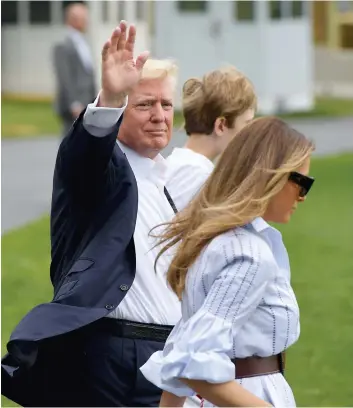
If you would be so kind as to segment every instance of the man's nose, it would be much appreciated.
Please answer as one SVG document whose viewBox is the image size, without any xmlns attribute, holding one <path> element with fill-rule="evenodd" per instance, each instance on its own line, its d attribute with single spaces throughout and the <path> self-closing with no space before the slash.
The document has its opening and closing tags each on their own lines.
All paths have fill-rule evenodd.
<svg viewBox="0 0 353 408">
<path fill-rule="evenodd" d="M 151 120 L 154 122 L 160 122 L 164 121 L 165 117 L 163 108 L 161 104 L 159 103 L 158 103 L 153 106 L 152 111 Z"/>
</svg>

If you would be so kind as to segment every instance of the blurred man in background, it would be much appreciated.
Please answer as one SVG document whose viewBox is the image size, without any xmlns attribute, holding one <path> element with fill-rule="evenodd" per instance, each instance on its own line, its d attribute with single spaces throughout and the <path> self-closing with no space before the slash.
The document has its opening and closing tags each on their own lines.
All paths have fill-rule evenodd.
<svg viewBox="0 0 353 408">
<path fill-rule="evenodd" d="M 88 25 L 88 9 L 86 5 L 82 3 L 72 3 L 65 9 L 65 21 L 68 28 L 68 32 L 66 38 L 60 43 L 54 46 L 53 58 L 54 70 L 56 78 L 56 92 L 55 109 L 62 121 L 63 125 L 62 134 L 67 134 L 73 122 L 87 105 L 95 99 L 97 90 L 95 88 L 95 74 L 92 54 L 85 35 Z"/>
</svg>

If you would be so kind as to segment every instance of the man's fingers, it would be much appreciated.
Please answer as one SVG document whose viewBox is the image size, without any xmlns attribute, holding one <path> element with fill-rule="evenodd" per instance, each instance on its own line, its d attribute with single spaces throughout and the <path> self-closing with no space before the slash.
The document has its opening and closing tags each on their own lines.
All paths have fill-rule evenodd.
<svg viewBox="0 0 353 408">
<path fill-rule="evenodd" d="M 127 25 L 126 21 L 122 20 L 120 23 L 119 27 L 121 32 L 117 45 L 117 50 L 125 50 L 126 40 Z"/>
<path fill-rule="evenodd" d="M 134 25 L 132 25 L 129 27 L 129 31 L 127 40 L 126 44 L 125 49 L 133 54 L 135 42 L 136 33 L 136 29 Z"/>
<path fill-rule="evenodd" d="M 104 61 L 108 58 L 109 52 L 111 45 L 111 41 L 109 40 L 107 41 L 106 41 L 102 49 L 102 60 Z"/>
<path fill-rule="evenodd" d="M 143 67 L 147 60 L 149 56 L 149 51 L 144 51 L 143 53 L 139 55 L 136 61 L 136 67 L 140 72 L 143 68 Z"/>
<path fill-rule="evenodd" d="M 117 48 L 118 43 L 121 35 L 121 31 L 120 27 L 116 27 L 113 32 L 111 38 L 111 46 L 113 50 L 116 50 Z"/>
</svg>

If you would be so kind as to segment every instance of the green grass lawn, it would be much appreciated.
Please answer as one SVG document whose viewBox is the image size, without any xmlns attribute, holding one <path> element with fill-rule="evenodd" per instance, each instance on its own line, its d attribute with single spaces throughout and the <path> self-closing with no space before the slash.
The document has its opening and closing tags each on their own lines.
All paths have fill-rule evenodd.
<svg viewBox="0 0 353 408">
<path fill-rule="evenodd" d="M 305 203 L 300 206 L 291 223 L 281 228 L 291 261 L 293 284 L 301 310 L 301 336 L 299 341 L 288 353 L 288 379 L 292 386 L 300 406 L 351 406 L 353 399 L 352 374 L 353 350 L 353 224 L 353 154 L 342 155 L 344 156 L 313 160 L 311 174 L 317 179 Z"/>
<path fill-rule="evenodd" d="M 353 116 L 353 99 L 343 99 L 335 98 L 321 97 L 316 99 L 315 108 L 311 111 L 303 112 L 299 112 L 288 114 L 278 115 L 284 118 L 313 118 L 328 117 L 332 117 Z"/>
<path fill-rule="evenodd" d="M 353 251 L 352 247 L 353 239 L 353 154 L 313 160 L 311 174 L 316 177 L 316 181 L 305 203 L 300 205 L 290 224 L 281 227 L 291 260 L 292 270 L 292 280 L 301 310 L 301 336 L 299 342 L 288 352 L 287 365 L 288 369 L 287 376 L 296 397 L 298 406 L 314 406 L 318 407 L 339 406 L 351 406 L 353 399 L 352 374 L 353 348 Z M 51 298 L 51 286 L 49 282 L 49 229 L 48 218 L 46 217 L 23 228 L 4 235 L 2 241 L 2 352 L 13 328 L 25 313 L 34 306 Z M 2 407 L 11 405 L 4 397 Z"/>
<path fill-rule="evenodd" d="M 30 101 L 24 101 L 2 98 L 2 114 L 1 133 L 3 138 L 11 138 L 55 135 L 60 133 L 60 123 L 53 110 L 53 106 L 51 102 Z M 294 114 L 282 115 L 285 118 L 320 117 L 326 116 L 330 117 L 353 115 L 353 100 L 347 99 L 317 98 L 315 110 L 308 112 L 299 112 Z M 183 118 L 181 112 L 176 112 L 175 117 L 175 127 L 180 128 L 183 124 Z"/>
<path fill-rule="evenodd" d="M 2 138 L 9 138 L 28 137 L 39 136 L 56 135 L 60 133 L 60 123 L 58 118 L 54 112 L 52 103 L 44 101 L 23 101 L 2 99 L 1 108 L 1 132 Z"/>
</svg>

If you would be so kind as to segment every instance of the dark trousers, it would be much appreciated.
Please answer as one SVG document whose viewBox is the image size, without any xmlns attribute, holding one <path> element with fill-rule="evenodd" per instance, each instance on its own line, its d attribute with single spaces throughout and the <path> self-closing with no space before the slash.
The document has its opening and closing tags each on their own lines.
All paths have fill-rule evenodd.
<svg viewBox="0 0 353 408">
<path fill-rule="evenodd" d="M 97 333 L 88 340 L 85 347 L 85 363 L 84 367 L 85 381 L 85 385 L 87 396 L 86 406 L 113 407 L 125 406 L 142 407 L 151 407 L 159 406 L 161 394 L 161 390 L 145 379 L 140 370 L 140 368 L 149 358 L 154 352 L 163 349 L 164 343 L 154 341 L 138 340 L 117 337 L 106 333 Z"/>
<path fill-rule="evenodd" d="M 22 406 L 29 407 L 51 407 L 74 406 L 82 406 L 81 401 L 83 390 L 81 387 L 82 381 L 83 352 L 79 352 L 79 343 L 76 334 L 64 336 L 65 337 L 48 340 L 39 344 L 38 355 L 35 364 L 28 370 L 22 368 L 12 377 L 2 368 L 2 394 Z M 11 364 L 12 357 L 10 356 L 3 362 Z"/>
<path fill-rule="evenodd" d="M 6 388 L 4 395 L 23 406 L 32 407 L 99 407 L 140 406 L 149 407 L 158 406 L 162 391 L 146 380 L 139 369 L 155 351 L 162 350 L 164 346 L 163 342 L 140 340 L 119 337 L 105 330 L 101 331 L 99 326 L 94 325 L 82 331 L 46 342 L 40 347 L 37 360 L 30 372 L 24 375 L 19 375 L 16 380 L 10 380 L 6 374 L 2 376 L 2 389 Z"/>
</svg>

